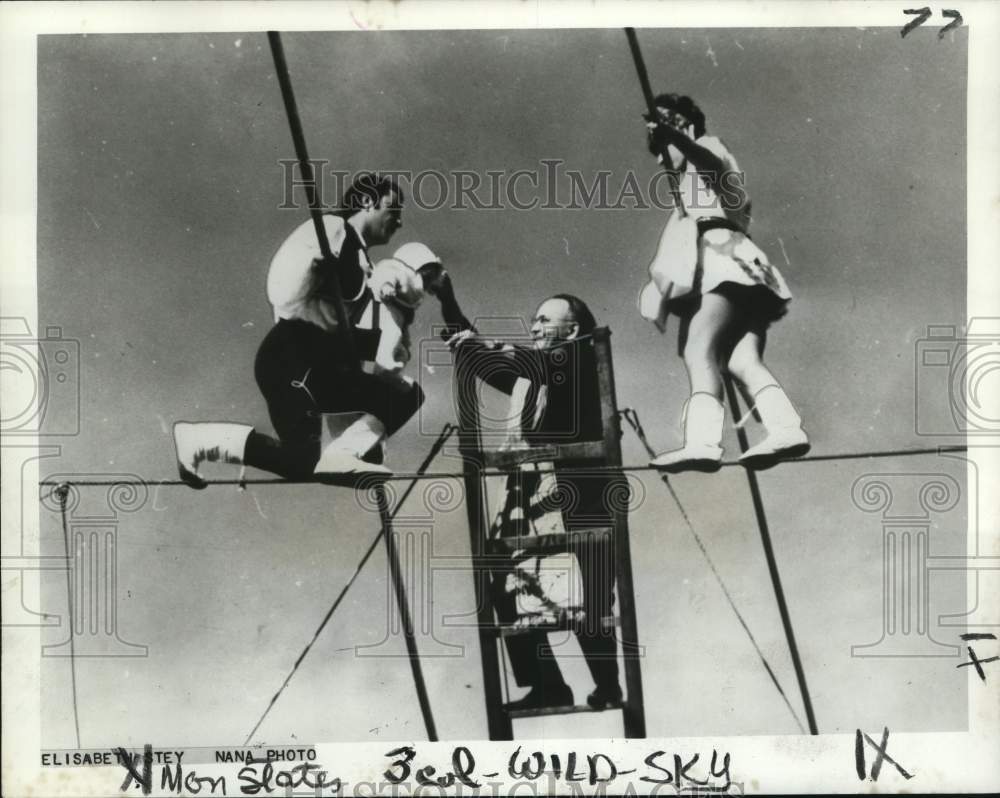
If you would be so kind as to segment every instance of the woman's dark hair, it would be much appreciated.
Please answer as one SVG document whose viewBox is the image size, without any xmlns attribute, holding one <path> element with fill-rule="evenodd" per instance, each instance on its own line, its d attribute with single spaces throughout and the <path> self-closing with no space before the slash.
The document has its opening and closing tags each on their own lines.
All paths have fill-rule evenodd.
<svg viewBox="0 0 1000 798">
<path fill-rule="evenodd" d="M 693 123 L 695 130 L 695 139 L 703 136 L 706 132 L 706 124 L 705 115 L 694 101 L 689 96 L 682 96 L 672 93 L 664 93 L 655 97 L 654 106 L 668 108 L 685 116 Z M 648 121 L 648 114 L 646 116 Z"/>
<path fill-rule="evenodd" d="M 366 199 L 376 206 L 383 197 L 395 192 L 398 204 L 402 205 L 404 197 L 403 192 L 398 183 L 393 177 L 372 172 L 360 172 L 355 177 L 344 194 L 340 210 L 346 213 L 351 213 L 364 209 Z"/>
<path fill-rule="evenodd" d="M 574 295 L 566 293 L 553 295 L 550 299 L 560 299 L 566 301 L 574 318 L 579 328 L 579 335 L 588 335 L 592 333 L 597 325 L 595 318 L 591 311 L 584 301 Z"/>
</svg>

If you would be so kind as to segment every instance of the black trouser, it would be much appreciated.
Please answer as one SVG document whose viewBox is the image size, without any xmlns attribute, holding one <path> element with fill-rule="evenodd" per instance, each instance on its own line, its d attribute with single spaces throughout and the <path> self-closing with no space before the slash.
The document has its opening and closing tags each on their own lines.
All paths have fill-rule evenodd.
<svg viewBox="0 0 1000 798">
<path fill-rule="evenodd" d="M 617 643 L 614 625 L 610 623 L 612 611 L 615 574 L 614 542 L 612 537 L 593 536 L 567 546 L 567 550 L 575 555 L 580 567 L 585 619 L 574 631 L 595 684 L 599 687 L 613 688 L 618 685 Z M 546 632 L 532 632 L 505 638 L 514 677 L 518 685 L 537 687 L 542 689 L 560 687 L 565 684 L 560 668 L 555 658 Z M 584 498 L 589 507 L 576 507 L 573 512 L 563 512 L 566 530 L 613 525 L 605 499 L 612 493 L 606 477 L 578 477 L 573 480 L 575 494 Z M 514 622 L 517 616 L 515 599 L 503 590 L 504 574 L 497 573 L 495 583 L 496 609 L 499 620 L 504 623 Z M 627 483 L 620 479 L 615 485 L 627 491 Z M 605 627 L 601 621 L 609 617 L 609 626 Z"/>
<path fill-rule="evenodd" d="M 358 371 L 353 371 L 345 360 L 338 337 L 308 322 L 299 320 L 281 320 L 273 327 L 259 347 L 255 362 L 256 381 L 267 403 L 270 418 L 280 441 L 253 431 L 248 440 L 244 457 L 246 464 L 290 478 L 310 477 L 321 454 L 322 413 L 361 412 L 373 413 L 385 426 L 387 435 L 394 434 L 419 408 L 425 398 L 418 384 L 411 385 Z"/>
</svg>

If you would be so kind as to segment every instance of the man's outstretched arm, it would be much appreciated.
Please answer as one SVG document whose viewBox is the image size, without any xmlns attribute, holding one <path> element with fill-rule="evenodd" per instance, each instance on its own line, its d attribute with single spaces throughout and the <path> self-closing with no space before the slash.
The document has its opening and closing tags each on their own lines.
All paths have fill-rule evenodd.
<svg viewBox="0 0 1000 798">
<path fill-rule="evenodd" d="M 466 331 L 475 332 L 475 328 L 463 313 L 456 298 L 453 285 L 449 274 L 438 264 L 432 264 L 433 268 L 425 267 L 420 270 L 427 292 L 438 298 L 441 305 L 442 316 L 447 326 L 441 332 L 442 339 L 448 341 L 457 334 Z"/>
<path fill-rule="evenodd" d="M 511 394 L 519 372 L 515 362 L 525 354 L 518 348 L 481 337 L 478 332 L 462 311 L 456 297 L 450 277 L 446 271 L 439 269 L 438 273 L 424 281 L 427 291 L 439 299 L 446 327 L 441 332 L 442 339 L 446 341 L 454 354 L 457 366 L 461 369 L 473 369 L 475 374 L 493 388 L 507 394 Z"/>
</svg>

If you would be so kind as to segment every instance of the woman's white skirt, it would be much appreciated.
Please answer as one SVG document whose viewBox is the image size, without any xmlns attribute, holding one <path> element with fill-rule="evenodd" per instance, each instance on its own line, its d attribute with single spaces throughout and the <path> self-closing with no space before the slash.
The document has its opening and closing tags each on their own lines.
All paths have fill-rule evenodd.
<svg viewBox="0 0 1000 798">
<path fill-rule="evenodd" d="M 659 327 L 661 331 L 665 330 L 667 318 L 671 312 L 683 312 L 689 303 L 678 304 L 675 300 L 709 293 L 725 283 L 766 289 L 775 298 L 769 305 L 781 309 L 793 297 L 780 271 L 770 263 L 765 253 L 744 233 L 726 228 L 709 229 L 685 246 L 666 246 L 668 237 L 666 232 L 656 257 L 650 267 L 651 278 L 640 294 L 639 303 L 640 313 Z M 691 239 L 690 232 L 673 231 L 672 237 L 680 244 L 680 236 Z M 781 316 L 781 311 L 770 315 Z"/>
<path fill-rule="evenodd" d="M 762 286 L 775 294 L 777 298 L 787 301 L 792 298 L 786 282 L 777 267 L 770 264 L 765 253 L 744 233 L 727 229 L 714 229 L 706 231 L 699 239 L 699 254 L 700 284 L 700 293 L 710 292 L 726 281 L 749 286 Z"/>
</svg>

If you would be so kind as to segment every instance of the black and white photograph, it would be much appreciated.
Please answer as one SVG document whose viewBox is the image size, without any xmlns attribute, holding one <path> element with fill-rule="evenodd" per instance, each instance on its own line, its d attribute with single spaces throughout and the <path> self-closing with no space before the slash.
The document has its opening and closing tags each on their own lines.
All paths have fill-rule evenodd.
<svg viewBox="0 0 1000 798">
<path fill-rule="evenodd" d="M 977 1 L 950 8 L 893 3 L 349 2 L 5 4 L 0 10 L 2 224 L 3 794 L 13 796 L 217 795 L 350 796 L 992 792 L 1000 788 L 1000 564 L 995 483 L 1000 471 L 1000 196 L 997 192 L 1000 5 Z"/>
</svg>

